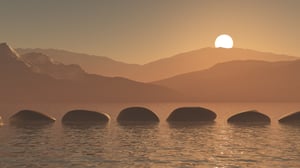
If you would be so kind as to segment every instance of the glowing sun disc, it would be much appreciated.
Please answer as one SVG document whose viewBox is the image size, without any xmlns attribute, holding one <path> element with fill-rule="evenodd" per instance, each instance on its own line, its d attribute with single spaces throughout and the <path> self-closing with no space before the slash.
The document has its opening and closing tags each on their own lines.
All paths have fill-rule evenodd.
<svg viewBox="0 0 300 168">
<path fill-rule="evenodd" d="M 231 37 L 232 36 L 230 36 L 226 34 L 221 34 L 223 35 L 220 35 L 216 38 L 215 43 L 215 48 L 232 48 L 233 46 L 233 41 Z"/>
</svg>

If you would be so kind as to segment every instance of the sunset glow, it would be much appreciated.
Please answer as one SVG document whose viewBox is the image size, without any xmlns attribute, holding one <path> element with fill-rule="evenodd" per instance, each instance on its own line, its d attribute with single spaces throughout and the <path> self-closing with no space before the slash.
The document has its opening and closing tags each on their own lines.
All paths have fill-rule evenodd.
<svg viewBox="0 0 300 168">
<path fill-rule="evenodd" d="M 216 38 L 215 43 L 215 47 L 218 48 L 232 48 L 233 46 L 233 40 L 230 36 L 226 34 L 221 34 L 223 35 L 220 35 Z"/>
</svg>

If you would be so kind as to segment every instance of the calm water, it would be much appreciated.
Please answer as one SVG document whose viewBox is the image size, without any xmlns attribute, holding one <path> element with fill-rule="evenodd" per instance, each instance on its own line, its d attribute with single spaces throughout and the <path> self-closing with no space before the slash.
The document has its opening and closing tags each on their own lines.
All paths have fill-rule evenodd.
<svg viewBox="0 0 300 168">
<path fill-rule="evenodd" d="M 13 167 L 47 167 L 51 168 L 82 167 L 181 167 L 267 167 L 300 167 L 300 127 L 280 125 L 276 122 L 282 115 L 300 110 L 300 103 L 176 103 L 163 104 L 91 104 L 79 105 L 73 104 L 63 105 L 59 104 L 13 105 L 1 105 L 0 114 L 4 120 L 5 125 L 0 128 L 0 168 Z M 218 116 L 215 124 L 191 125 L 170 125 L 164 121 L 173 109 L 183 106 L 200 106 L 208 108 L 216 112 Z M 61 125 L 60 120 L 63 114 L 70 110 L 79 108 L 106 112 L 112 116 L 112 121 L 105 126 L 85 127 L 67 127 Z M 116 124 L 115 119 L 121 109 L 134 105 L 147 107 L 157 113 L 162 121 L 156 125 L 130 125 L 124 126 Z M 7 124 L 8 117 L 22 109 L 29 109 L 41 111 L 57 118 L 56 123 L 47 127 L 31 128 L 17 128 Z M 270 116 L 273 124 L 262 126 L 236 126 L 227 124 L 226 119 L 233 114 L 243 111 L 256 109 Z"/>
</svg>

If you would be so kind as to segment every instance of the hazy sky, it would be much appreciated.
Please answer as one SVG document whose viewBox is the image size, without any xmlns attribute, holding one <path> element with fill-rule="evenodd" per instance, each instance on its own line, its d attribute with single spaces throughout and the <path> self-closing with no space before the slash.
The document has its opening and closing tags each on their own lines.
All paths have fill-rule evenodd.
<svg viewBox="0 0 300 168">
<path fill-rule="evenodd" d="M 234 38 L 235 47 L 246 48 L 300 56 L 300 0 L 0 0 L 0 42 L 7 42 L 14 47 L 29 48 L 56 48 L 110 57 L 114 59 L 132 63 L 143 63 L 187 51 L 207 47 L 213 47 L 215 38 L 222 33 L 230 34 Z"/>
</svg>

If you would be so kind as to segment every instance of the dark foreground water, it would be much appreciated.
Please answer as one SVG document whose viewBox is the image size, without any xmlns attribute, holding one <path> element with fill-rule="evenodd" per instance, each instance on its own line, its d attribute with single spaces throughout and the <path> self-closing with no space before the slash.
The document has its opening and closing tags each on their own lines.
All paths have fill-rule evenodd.
<svg viewBox="0 0 300 168">
<path fill-rule="evenodd" d="M 1 105 L 0 114 L 4 120 L 5 125 L 0 128 L 0 168 L 35 167 L 57 168 L 116 167 L 187 167 L 258 167 L 300 167 L 300 126 L 291 126 L 278 124 L 277 121 L 282 115 L 300 110 L 300 103 L 179 103 L 169 103 L 167 104 L 87 104 L 83 105 L 73 104 L 64 105 L 60 104 L 52 105 L 47 104 L 33 105 Z M 190 124 L 182 125 L 169 125 L 165 120 L 172 110 L 184 106 L 200 106 L 208 108 L 216 112 L 218 116 L 215 124 L 208 124 L 194 125 Z M 104 126 L 84 127 L 68 127 L 61 125 L 61 118 L 67 111 L 79 108 L 106 112 L 112 116 L 111 122 Z M 157 113 L 162 121 L 156 125 L 120 125 L 114 121 L 119 111 L 133 105 L 137 105 L 147 107 Z M 58 118 L 54 125 L 43 127 L 15 127 L 7 124 L 8 117 L 22 109 L 31 109 L 40 111 Z M 242 125 L 238 126 L 227 124 L 226 119 L 233 114 L 243 111 L 256 109 L 270 116 L 272 120 L 271 125 Z"/>
</svg>

